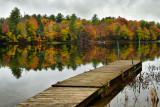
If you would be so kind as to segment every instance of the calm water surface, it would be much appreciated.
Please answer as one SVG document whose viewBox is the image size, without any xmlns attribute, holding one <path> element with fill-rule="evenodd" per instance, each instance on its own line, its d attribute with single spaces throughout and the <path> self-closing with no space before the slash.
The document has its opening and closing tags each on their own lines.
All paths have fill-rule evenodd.
<svg viewBox="0 0 160 107">
<path fill-rule="evenodd" d="M 141 58 L 143 65 L 142 72 L 135 78 L 130 82 L 121 84 L 121 88 L 115 91 L 111 96 L 95 101 L 92 105 L 106 107 L 104 106 L 119 107 L 127 106 L 125 107 L 138 106 L 150 106 L 155 105 L 160 106 L 160 102 L 154 99 L 156 94 L 159 99 L 160 97 L 160 57 L 159 59 L 160 51 L 160 44 L 156 43 L 141 43 L 141 46 L 137 43 L 129 43 L 127 44 L 121 44 L 120 43 L 118 47 L 117 44 L 101 45 L 80 45 L 78 46 L 62 44 L 64 45 L 47 45 L 29 46 L 23 47 L 16 45 L 0 46 L 0 101 L 0 107 L 12 107 L 18 104 L 51 86 L 53 84 L 57 82 L 61 81 L 79 74 L 94 68 L 102 66 L 105 64 L 105 58 L 107 58 L 109 63 L 115 61 L 119 59 L 127 60 L 131 60 L 133 56 L 133 58 L 137 60 Z"/>
</svg>

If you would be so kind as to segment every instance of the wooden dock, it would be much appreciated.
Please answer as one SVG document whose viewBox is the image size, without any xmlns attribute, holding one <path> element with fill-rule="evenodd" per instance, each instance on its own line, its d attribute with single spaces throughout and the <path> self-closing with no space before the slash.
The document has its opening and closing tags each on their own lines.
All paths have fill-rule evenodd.
<svg viewBox="0 0 160 107">
<path fill-rule="evenodd" d="M 102 97 L 107 95 L 113 91 L 122 81 L 127 79 L 129 78 L 135 73 L 142 70 L 142 62 L 137 60 L 133 60 L 133 65 L 131 60 L 118 60 L 120 61 L 116 61 L 109 64 L 95 69 L 81 74 L 63 81 L 53 85 L 49 88 L 29 99 L 18 105 L 16 106 L 19 107 L 42 107 L 47 106 L 52 107 L 50 106 L 57 107 L 74 107 L 76 106 L 83 107 L 87 105 L 97 97 L 100 96 Z"/>
</svg>

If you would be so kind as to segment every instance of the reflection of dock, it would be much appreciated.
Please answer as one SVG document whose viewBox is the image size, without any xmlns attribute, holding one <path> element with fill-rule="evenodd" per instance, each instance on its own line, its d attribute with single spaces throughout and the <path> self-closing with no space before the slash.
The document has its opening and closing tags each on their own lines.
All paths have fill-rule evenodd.
<svg viewBox="0 0 160 107">
<path fill-rule="evenodd" d="M 35 106 L 39 107 L 48 106 L 63 106 L 67 107 L 74 106 L 82 106 L 82 107 L 87 105 L 97 97 L 100 96 L 104 96 L 109 94 L 113 90 L 124 80 L 130 77 L 134 73 L 142 69 L 142 62 L 135 60 L 133 62 L 134 64 L 132 65 L 132 61 L 130 60 L 120 60 L 109 64 L 93 70 L 86 72 L 76 76 L 63 81 L 53 85 L 51 87 L 35 96 L 18 105 L 19 106 Z"/>
</svg>

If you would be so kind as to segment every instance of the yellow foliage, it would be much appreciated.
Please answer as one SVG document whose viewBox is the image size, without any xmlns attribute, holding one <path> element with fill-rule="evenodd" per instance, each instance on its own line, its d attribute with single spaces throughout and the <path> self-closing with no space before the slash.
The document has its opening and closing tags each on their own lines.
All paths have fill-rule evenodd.
<svg viewBox="0 0 160 107">
<path fill-rule="evenodd" d="M 57 35 L 57 33 L 54 29 L 53 31 L 54 27 L 54 26 L 56 23 L 52 21 L 46 26 L 44 26 L 44 32 L 45 38 L 46 36 L 49 40 L 53 40 Z"/>
<path fill-rule="evenodd" d="M 62 37 L 63 41 L 66 41 L 67 37 L 68 39 L 69 27 L 68 27 L 64 29 L 62 29 L 60 34 Z"/>
</svg>

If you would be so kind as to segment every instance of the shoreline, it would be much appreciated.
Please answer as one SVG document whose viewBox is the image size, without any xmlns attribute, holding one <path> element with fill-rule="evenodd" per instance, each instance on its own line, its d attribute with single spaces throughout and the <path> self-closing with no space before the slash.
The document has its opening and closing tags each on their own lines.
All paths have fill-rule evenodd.
<svg viewBox="0 0 160 107">
<path fill-rule="evenodd" d="M 21 46 L 30 45 L 38 45 L 45 44 L 50 45 L 65 44 L 74 44 L 74 42 L 69 42 L 71 41 L 65 42 L 61 42 L 53 41 L 51 42 L 45 41 L 41 42 L 24 42 L 26 43 L 18 42 L 0 42 L 0 45 L 23 45 Z M 103 45 L 107 44 L 118 43 L 116 42 L 118 41 L 113 40 L 107 41 L 109 40 L 105 41 L 95 41 L 81 42 L 76 42 L 79 44 L 105 44 Z M 119 40 L 118 42 L 120 43 L 139 43 L 139 41 L 131 41 Z M 160 43 L 160 40 L 155 40 L 157 41 L 140 41 L 142 43 Z"/>
</svg>

